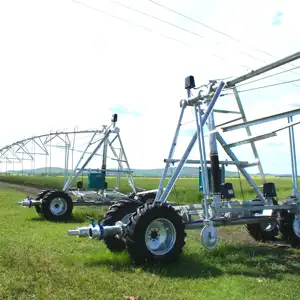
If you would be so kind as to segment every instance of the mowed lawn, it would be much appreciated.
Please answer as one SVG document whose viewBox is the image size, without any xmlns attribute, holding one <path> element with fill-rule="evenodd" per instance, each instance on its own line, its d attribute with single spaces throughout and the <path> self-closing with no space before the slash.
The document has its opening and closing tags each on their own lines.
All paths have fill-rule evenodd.
<svg viewBox="0 0 300 300">
<path fill-rule="evenodd" d="M 135 267 L 130 261 L 126 253 L 112 255 L 102 242 L 88 239 L 67 236 L 67 230 L 88 224 L 86 215 L 102 216 L 105 209 L 94 209 L 78 208 L 74 209 L 74 220 L 67 223 L 53 223 L 39 218 L 34 209 L 20 207 L 16 203 L 27 195 L 7 188 L 5 184 L 0 184 L 0 299 L 126 299 L 125 295 L 139 297 L 134 299 L 278 299 L 300 299 L 299 291 L 300 269 L 300 251 L 287 248 L 274 247 L 270 244 L 258 244 L 249 239 L 242 226 L 225 229 L 221 228 L 221 242 L 215 250 L 205 250 L 200 243 L 200 230 L 188 231 L 185 248 L 181 259 L 176 263 L 163 268 L 151 267 Z M 197 180 L 187 180 L 176 188 L 187 198 L 181 202 L 189 202 L 191 197 L 198 197 L 195 187 Z M 282 188 L 281 194 L 288 193 L 291 185 L 290 180 L 287 186 L 284 180 L 280 183 Z"/>
</svg>

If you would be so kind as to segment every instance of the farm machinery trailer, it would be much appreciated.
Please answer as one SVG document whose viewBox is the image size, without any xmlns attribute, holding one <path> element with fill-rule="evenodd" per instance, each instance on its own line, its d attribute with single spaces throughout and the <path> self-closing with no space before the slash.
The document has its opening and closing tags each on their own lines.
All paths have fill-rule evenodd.
<svg viewBox="0 0 300 300">
<path fill-rule="evenodd" d="M 120 135 L 120 128 L 115 126 L 118 118 L 117 114 L 113 114 L 110 126 L 103 125 L 103 129 L 94 133 L 76 165 L 66 181 L 62 190 L 47 189 L 40 191 L 34 200 L 29 195 L 26 199 L 17 203 L 30 208 L 34 206 L 38 214 L 50 220 L 57 221 L 66 221 L 72 217 L 73 206 L 96 206 L 109 205 L 121 200 L 124 202 L 130 200 L 135 203 L 142 204 L 155 196 L 157 190 L 146 190 L 136 186 L 128 161 Z M 131 192 L 127 194 L 119 192 L 120 184 L 121 174 L 125 174 L 128 183 L 131 188 Z M 99 155 L 102 156 L 102 165 L 101 169 L 86 169 L 92 158 Z M 109 148 L 113 156 L 111 159 L 118 162 L 118 169 L 114 170 L 107 169 L 107 161 Z M 107 173 L 116 174 L 116 186 L 112 189 L 108 189 L 106 179 Z M 88 176 L 88 190 L 84 188 L 83 180 L 78 180 L 76 183 L 77 188 L 73 188 L 73 183 L 85 172 Z M 96 145 L 93 151 L 89 154 L 88 150 L 92 145 Z M 85 154 L 90 155 L 84 160 Z M 102 149 L 102 154 L 97 153 Z M 114 145 L 118 142 L 118 148 Z M 71 196 L 76 197 L 74 201 Z"/>
<path fill-rule="evenodd" d="M 300 58 L 300 52 L 227 82 L 220 80 L 214 80 L 209 82 L 205 89 L 201 88 L 197 96 L 192 96 L 191 90 L 196 88 L 193 76 L 188 76 L 185 81 L 188 97 L 180 102 L 181 111 L 169 155 L 165 161 L 166 165 L 156 195 L 153 200 L 141 205 L 129 201 L 120 203 L 111 207 L 104 217 L 102 223 L 92 221 L 89 226 L 67 231 L 69 236 L 87 237 L 98 240 L 103 240 L 108 248 L 112 251 L 118 251 L 127 250 L 134 263 L 168 263 L 176 260 L 180 257 L 185 241 L 185 229 L 201 229 L 200 240 L 203 246 L 208 249 L 213 249 L 218 246 L 219 236 L 216 227 L 222 225 L 232 225 L 245 224 L 250 235 L 255 239 L 261 241 L 269 241 L 280 235 L 284 241 L 294 247 L 298 247 L 300 243 L 300 197 L 298 189 L 294 130 L 294 126 L 300 122 L 293 122 L 293 116 L 300 113 L 300 109 L 288 111 L 258 119 L 247 121 L 244 109 L 237 90 L 236 84 Z M 278 131 L 288 129 L 289 134 L 292 174 L 292 194 L 279 205 L 277 199 L 275 184 L 266 181 L 256 147 L 255 142 L 275 136 Z M 195 163 L 200 165 L 202 186 L 204 198 L 201 204 L 185 205 L 172 205 L 166 201 L 185 163 Z M 221 182 L 220 175 L 220 166 L 230 164 L 235 165 L 256 193 L 256 197 L 247 201 L 235 201 L 233 186 L 230 182 Z M 196 130 L 181 159 L 173 158 L 184 113 L 187 107 L 192 107 L 194 111 Z M 221 96 L 224 90 L 232 90 L 237 104 L 240 123 L 233 124 L 237 119 L 219 125 L 215 124 L 214 112 L 232 113 L 232 111 L 214 109 L 216 103 Z M 250 127 L 285 118 L 289 120 L 287 124 L 264 134 L 252 136 Z M 255 162 L 239 161 L 232 148 L 244 144 L 250 144 L 255 158 Z M 246 129 L 247 138 L 233 143 L 227 143 L 223 137 L 223 133 L 243 128 Z M 257 166 L 263 182 L 262 191 L 249 174 L 245 168 Z M 179 163 L 164 190 L 163 187 L 170 164 Z M 210 160 L 206 159 L 204 126 L 208 126 Z M 189 154 L 197 141 L 199 149 L 199 160 L 188 160 Z M 227 161 L 219 161 L 217 141 L 231 160 Z"/>
</svg>

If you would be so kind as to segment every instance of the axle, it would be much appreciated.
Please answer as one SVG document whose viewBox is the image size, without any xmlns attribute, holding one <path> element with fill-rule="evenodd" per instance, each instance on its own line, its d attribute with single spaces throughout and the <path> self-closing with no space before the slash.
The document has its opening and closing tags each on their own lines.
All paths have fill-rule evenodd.
<svg viewBox="0 0 300 300">
<path fill-rule="evenodd" d="M 97 239 L 102 240 L 107 237 L 117 236 L 122 238 L 125 234 L 125 230 L 126 224 L 124 224 L 119 220 L 115 225 L 111 226 L 104 226 L 100 224 L 94 226 L 90 225 L 86 227 L 83 227 L 68 231 L 68 235 L 71 236 L 77 235 L 79 237 L 88 237 L 92 239 Z M 234 225 L 249 224 L 270 222 L 275 221 L 277 217 L 269 217 L 271 216 L 265 217 L 262 216 L 258 217 L 253 217 L 233 219 L 229 219 L 225 217 L 217 218 L 213 218 L 211 219 L 216 227 L 227 225 Z M 206 225 L 206 221 L 203 217 L 202 219 L 195 221 L 186 222 L 185 225 L 186 229 L 200 229 Z"/>
<path fill-rule="evenodd" d="M 23 200 L 24 201 L 17 202 L 17 204 L 28 207 L 37 206 L 41 205 L 42 201 L 41 203 L 41 200 L 35 200 L 31 199 L 28 195 L 28 197 Z"/>
</svg>

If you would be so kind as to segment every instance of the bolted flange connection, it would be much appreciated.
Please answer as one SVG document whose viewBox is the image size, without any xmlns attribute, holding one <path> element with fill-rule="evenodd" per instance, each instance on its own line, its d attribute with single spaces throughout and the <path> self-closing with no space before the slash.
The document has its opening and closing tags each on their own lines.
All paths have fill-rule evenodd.
<svg viewBox="0 0 300 300">
<path fill-rule="evenodd" d="M 31 208 L 29 207 L 41 205 L 41 200 L 34 200 L 29 197 L 31 196 L 26 196 L 28 197 L 23 200 L 24 201 L 17 202 L 17 204 L 28 207 Z"/>
</svg>

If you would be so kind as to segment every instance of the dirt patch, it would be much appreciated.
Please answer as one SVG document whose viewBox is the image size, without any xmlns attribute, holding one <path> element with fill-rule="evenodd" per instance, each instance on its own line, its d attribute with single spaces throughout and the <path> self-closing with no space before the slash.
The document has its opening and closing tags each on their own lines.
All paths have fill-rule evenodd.
<svg viewBox="0 0 300 300">
<path fill-rule="evenodd" d="M 33 197 L 37 195 L 37 194 L 42 188 L 35 187 L 22 185 L 9 183 L 5 182 L 0 182 L 0 187 L 12 189 L 17 191 L 20 192 L 27 194 L 29 196 Z"/>
</svg>

